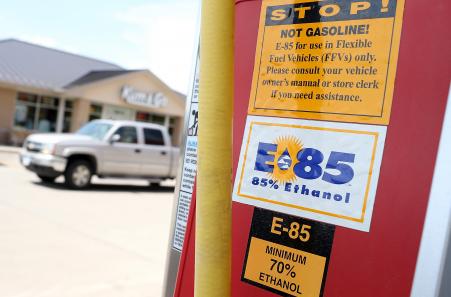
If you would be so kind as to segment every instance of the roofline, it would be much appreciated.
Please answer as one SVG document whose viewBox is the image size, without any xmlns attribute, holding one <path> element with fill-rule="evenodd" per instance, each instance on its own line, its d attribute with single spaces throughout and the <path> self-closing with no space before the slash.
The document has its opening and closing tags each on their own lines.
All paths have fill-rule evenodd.
<svg viewBox="0 0 451 297">
<path fill-rule="evenodd" d="M 78 87 L 84 87 L 84 86 L 111 79 L 125 75 L 131 74 L 132 73 L 144 71 L 145 70 L 139 69 L 123 69 L 119 70 L 94 70 L 90 71 L 71 82 L 63 87 L 64 90 L 70 90 L 74 89 Z M 105 77 L 79 84 L 72 85 L 72 83 L 94 72 L 102 72 L 104 71 L 108 71 L 112 72 L 117 71 L 124 72 L 119 74 L 118 74 Z"/>
<path fill-rule="evenodd" d="M 49 50 L 50 50 L 61 53 L 67 55 L 75 56 L 86 59 L 111 65 L 122 69 L 122 70 L 126 70 L 126 69 L 119 65 L 111 62 L 94 58 L 86 56 L 79 54 L 72 53 L 64 50 L 50 47 L 47 46 L 34 43 L 15 38 L 8 38 L 4 39 L 0 39 L 0 43 L 2 43 L 12 41 L 23 43 L 36 47 L 43 48 Z"/>
<path fill-rule="evenodd" d="M 88 86 L 92 84 L 106 80 L 113 79 L 126 75 L 142 72 L 144 72 L 151 76 L 169 90 L 180 97 L 184 102 L 188 96 L 172 88 L 161 79 L 148 69 L 127 69 L 123 67 L 113 63 L 89 57 L 50 47 L 15 38 L 7 38 L 3 39 L 0 39 L 0 43 L 11 42 L 11 41 L 16 42 L 23 43 L 32 46 L 49 50 L 67 55 L 74 56 L 82 58 L 111 65 L 120 68 L 115 70 L 113 69 L 107 71 L 127 71 L 125 73 L 109 77 L 78 85 L 66 87 L 72 83 L 57 89 L 51 88 L 42 88 L 34 86 L 23 85 L 0 80 L 0 83 L 4 83 L 10 85 L 33 88 L 39 89 L 46 90 L 56 93 L 63 93 L 74 89 L 83 87 Z M 75 81 L 80 78 L 94 71 L 90 71 L 73 81 Z M 100 70 L 93 70 L 96 71 L 102 71 Z"/>
<path fill-rule="evenodd" d="M 63 92 L 70 92 L 78 89 L 82 89 L 86 87 L 89 87 L 97 83 L 113 80 L 115 80 L 124 76 L 129 75 L 133 75 L 138 73 L 142 73 L 147 75 L 154 79 L 165 88 L 169 91 L 175 94 L 178 99 L 180 100 L 181 104 L 185 104 L 186 102 L 186 98 L 187 96 L 182 94 L 177 91 L 176 91 L 170 87 L 157 76 L 147 69 L 137 69 L 135 70 L 131 70 L 122 74 L 108 77 L 94 81 L 84 84 L 74 86 L 69 88 L 65 88 Z"/>
<path fill-rule="evenodd" d="M 0 87 L 7 89 L 12 89 L 16 90 L 20 92 L 34 92 L 41 95 L 48 94 L 59 96 L 60 96 L 66 91 L 65 89 L 40 87 L 38 86 L 22 84 L 18 84 L 13 82 L 8 81 L 0 80 Z"/>
<path fill-rule="evenodd" d="M 52 93 L 53 95 L 62 96 L 67 92 L 69 92 L 78 88 L 82 88 L 86 86 L 92 85 L 104 81 L 109 80 L 113 80 L 122 76 L 138 73 L 140 72 L 145 73 L 154 77 L 161 83 L 165 85 L 170 91 L 179 96 L 181 100 L 186 101 L 186 95 L 179 92 L 171 88 L 155 75 L 147 69 L 137 69 L 118 75 L 108 77 L 80 85 L 76 85 L 69 88 L 62 88 L 64 89 L 56 88 L 48 88 L 35 86 L 31 85 L 19 84 L 12 82 L 8 81 L 0 80 L 0 87 L 8 89 L 15 89 L 19 91 L 30 91 L 40 93 Z M 2 42 L 0 39 L 0 43 Z"/>
<path fill-rule="evenodd" d="M 123 76 L 132 74 L 145 71 L 148 71 L 144 69 L 143 70 L 139 69 L 135 70 L 131 69 L 132 70 L 123 69 L 128 71 L 121 74 L 116 75 L 107 77 L 93 81 L 88 82 L 83 84 L 76 85 L 69 87 L 64 86 L 64 91 L 70 91 L 74 90 L 78 88 L 83 88 L 101 82 L 115 79 Z M 80 77 L 80 78 L 90 73 L 91 72 L 89 72 L 84 75 Z"/>
</svg>

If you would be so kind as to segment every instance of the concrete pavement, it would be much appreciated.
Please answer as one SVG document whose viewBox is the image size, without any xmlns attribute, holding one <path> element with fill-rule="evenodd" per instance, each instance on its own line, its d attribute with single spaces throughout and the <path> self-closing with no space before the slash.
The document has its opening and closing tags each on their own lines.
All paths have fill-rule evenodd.
<svg viewBox="0 0 451 297">
<path fill-rule="evenodd" d="M 21 147 L 10 146 L 0 145 L 0 154 L 3 153 L 16 153 L 16 154 L 20 152 L 21 148 Z"/>
<path fill-rule="evenodd" d="M 165 260 L 167 248 L 173 199 L 173 188 L 169 187 L 154 190 L 148 187 L 146 181 L 97 181 L 91 190 L 81 192 L 68 190 L 62 185 L 60 178 L 55 185 L 42 184 L 34 174 L 23 169 L 18 163 L 17 153 L 0 151 L 0 297 L 133 297 L 160 296 L 162 292 Z"/>
</svg>

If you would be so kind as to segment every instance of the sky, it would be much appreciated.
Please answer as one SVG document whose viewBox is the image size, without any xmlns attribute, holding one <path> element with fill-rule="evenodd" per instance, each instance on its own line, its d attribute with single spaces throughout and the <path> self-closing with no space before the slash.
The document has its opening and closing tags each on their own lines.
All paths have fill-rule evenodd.
<svg viewBox="0 0 451 297">
<path fill-rule="evenodd" d="M 1 5 L 0 16 L 0 39 L 14 38 L 114 63 L 129 69 L 148 69 L 156 75 L 172 88 L 182 93 L 187 94 L 192 65 L 193 54 L 198 30 L 199 0 L 61 0 L 16 0 L 12 1 L 0 0 Z"/>
</svg>

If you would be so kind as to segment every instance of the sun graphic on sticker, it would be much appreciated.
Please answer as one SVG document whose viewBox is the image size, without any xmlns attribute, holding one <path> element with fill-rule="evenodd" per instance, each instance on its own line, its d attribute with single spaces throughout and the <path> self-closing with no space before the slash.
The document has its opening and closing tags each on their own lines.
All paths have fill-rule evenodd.
<svg viewBox="0 0 451 297">
<path fill-rule="evenodd" d="M 275 157 L 273 164 L 274 168 L 272 173 L 269 173 L 270 178 L 273 180 L 283 184 L 283 183 L 293 181 L 297 178 L 293 170 L 295 164 L 295 160 L 298 152 L 304 147 L 301 141 L 295 137 L 291 136 L 283 136 L 276 139 L 275 143 L 277 144 L 277 151 L 273 153 Z"/>
</svg>

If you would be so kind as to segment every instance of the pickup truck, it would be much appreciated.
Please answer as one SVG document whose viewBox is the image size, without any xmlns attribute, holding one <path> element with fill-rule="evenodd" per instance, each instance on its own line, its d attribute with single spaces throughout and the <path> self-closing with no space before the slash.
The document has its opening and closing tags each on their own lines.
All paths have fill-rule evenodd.
<svg viewBox="0 0 451 297">
<path fill-rule="evenodd" d="M 53 182 L 59 175 L 64 175 L 66 185 L 73 189 L 83 189 L 89 187 L 93 175 L 103 178 L 109 177 L 122 178 L 139 178 L 148 180 L 153 185 L 167 179 L 175 177 L 179 158 L 179 148 L 172 147 L 170 137 L 167 128 L 161 125 L 129 121 L 97 120 L 85 124 L 77 133 L 61 134 L 50 133 L 42 134 L 32 134 L 25 141 L 20 156 L 21 164 L 38 175 L 43 182 Z"/>
</svg>

